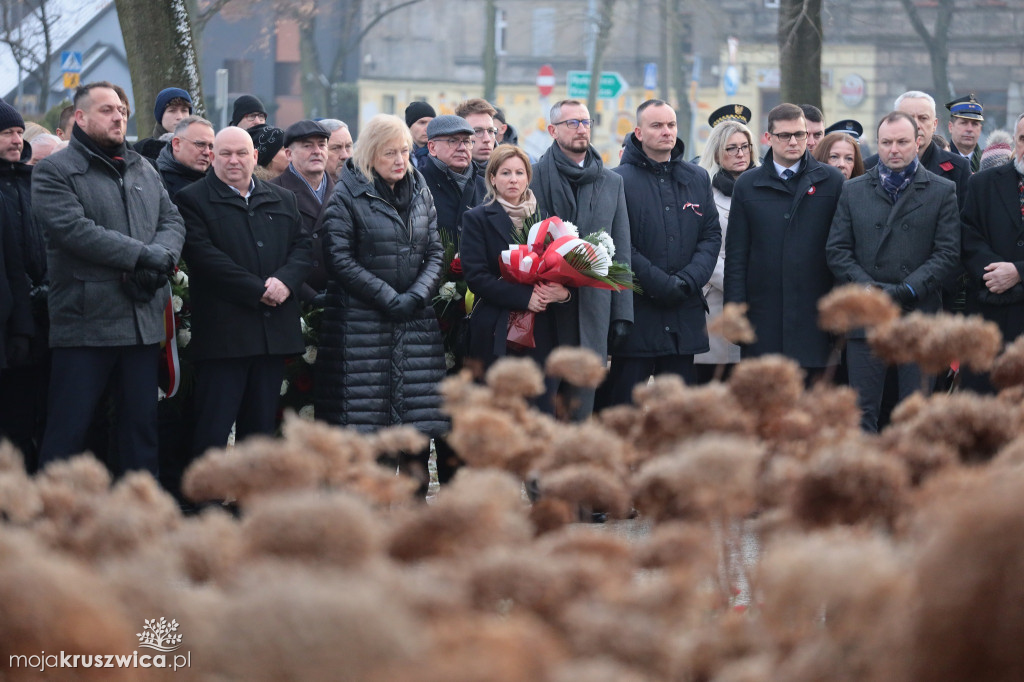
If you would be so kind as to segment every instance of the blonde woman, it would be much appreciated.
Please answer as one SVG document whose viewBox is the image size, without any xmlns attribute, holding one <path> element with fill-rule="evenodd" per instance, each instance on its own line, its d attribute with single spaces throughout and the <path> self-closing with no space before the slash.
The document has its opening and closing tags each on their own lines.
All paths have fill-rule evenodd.
<svg viewBox="0 0 1024 682">
<path fill-rule="evenodd" d="M 723 287 L 726 235 L 733 187 L 736 179 L 742 173 L 758 165 L 757 151 L 753 136 L 747 126 L 736 120 L 727 120 L 713 127 L 699 164 L 708 172 L 712 179 L 713 193 L 718 211 L 722 233 L 722 245 L 714 271 L 709 282 L 703 289 L 709 310 L 707 316 L 708 322 L 722 313 L 723 305 Z M 709 335 L 710 351 L 694 356 L 695 372 L 698 383 L 708 383 L 718 374 L 720 378 L 725 378 L 733 366 L 740 361 L 740 348 L 717 335 Z"/>
</svg>

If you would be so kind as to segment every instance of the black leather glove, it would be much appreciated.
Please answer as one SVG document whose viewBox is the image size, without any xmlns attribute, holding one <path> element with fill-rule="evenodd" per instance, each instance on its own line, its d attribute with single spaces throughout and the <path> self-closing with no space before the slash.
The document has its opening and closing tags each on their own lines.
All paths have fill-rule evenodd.
<svg viewBox="0 0 1024 682">
<path fill-rule="evenodd" d="M 122 281 L 122 287 L 126 294 L 134 301 L 142 303 L 148 303 L 167 281 L 167 277 L 165 273 L 150 269 L 139 269 L 134 272 L 126 274 Z"/>
<path fill-rule="evenodd" d="M 412 319 L 422 304 L 419 298 L 409 293 L 403 293 L 396 296 L 389 304 L 387 313 L 390 318 L 397 321 L 407 321 Z"/>
<path fill-rule="evenodd" d="M 9 367 L 14 367 L 22 365 L 26 362 L 29 356 L 30 346 L 30 338 L 22 335 L 14 335 L 8 339 L 6 351 L 7 363 Z"/>
<path fill-rule="evenodd" d="M 146 269 L 158 271 L 167 275 L 173 273 L 175 263 L 175 259 L 172 253 L 165 247 L 159 244 L 148 244 L 143 247 L 136 263 L 136 270 Z"/>
<path fill-rule="evenodd" d="M 918 304 L 917 297 L 911 289 L 904 281 L 898 284 L 887 284 L 883 285 L 883 289 L 901 308 L 905 312 L 910 312 L 916 309 Z"/>
<path fill-rule="evenodd" d="M 327 300 L 327 296 L 326 292 L 317 292 L 308 302 L 308 306 L 310 309 L 325 308 Z"/>
<path fill-rule="evenodd" d="M 687 281 L 677 275 L 671 276 L 672 285 L 672 289 L 665 299 L 667 303 L 673 305 L 681 303 L 691 296 L 693 293 L 692 289 Z"/>
<path fill-rule="evenodd" d="M 631 333 L 633 328 L 633 322 L 625 320 L 614 320 L 611 324 L 609 332 L 609 347 L 611 351 L 615 351 L 621 348 L 625 341 Z"/>
</svg>

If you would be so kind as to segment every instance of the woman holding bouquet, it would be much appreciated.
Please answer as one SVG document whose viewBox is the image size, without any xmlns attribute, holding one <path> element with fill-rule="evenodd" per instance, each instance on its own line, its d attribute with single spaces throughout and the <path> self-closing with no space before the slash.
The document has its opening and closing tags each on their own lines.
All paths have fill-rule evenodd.
<svg viewBox="0 0 1024 682">
<path fill-rule="evenodd" d="M 492 153 L 485 172 L 488 201 L 464 214 L 460 250 L 461 261 L 468 288 L 475 293 L 474 309 L 469 322 L 470 330 L 469 356 L 481 362 L 485 368 L 501 357 L 509 355 L 533 358 L 542 366 L 548 354 L 557 344 L 554 319 L 550 307 L 570 300 L 570 290 L 557 283 L 519 284 L 502 279 L 500 269 L 501 253 L 518 240 L 512 235 L 538 219 L 537 202 L 529 186 L 532 179 L 532 168 L 526 153 L 514 145 L 500 145 Z M 529 342 L 515 335 L 515 327 L 510 331 L 510 320 L 528 325 L 525 313 L 533 313 L 533 347 L 529 347 Z M 548 380 L 548 392 L 537 401 L 539 409 L 552 413 L 557 380 Z"/>
<path fill-rule="evenodd" d="M 432 197 L 421 174 L 410 165 L 411 135 L 403 120 L 391 115 L 377 115 L 363 128 L 354 156 L 345 162 L 340 179 L 324 211 L 324 232 L 328 287 L 315 372 L 315 416 L 325 421 L 366 432 L 393 425 L 411 425 L 432 438 L 448 432 L 448 422 L 441 411 L 438 384 L 446 375 L 442 339 L 432 304 L 441 276 L 443 251 Z"/>
</svg>

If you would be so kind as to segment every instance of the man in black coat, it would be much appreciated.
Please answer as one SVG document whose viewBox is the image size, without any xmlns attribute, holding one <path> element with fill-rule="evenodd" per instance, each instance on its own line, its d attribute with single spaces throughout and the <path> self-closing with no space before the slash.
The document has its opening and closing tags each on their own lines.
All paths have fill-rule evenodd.
<svg viewBox="0 0 1024 682">
<path fill-rule="evenodd" d="M 817 162 L 806 150 L 807 134 L 802 109 L 794 104 L 782 104 L 769 111 L 768 126 L 771 147 L 762 166 L 745 172 L 736 180 L 727 231 L 724 282 L 724 301 L 749 304 L 748 316 L 758 339 L 742 348 L 743 358 L 775 353 L 791 358 L 807 371 L 809 380 L 834 361 L 830 336 L 818 328 L 817 302 L 832 289 L 833 278 L 826 261 L 825 244 L 843 185 L 843 175 L 838 169 Z"/>
<path fill-rule="evenodd" d="M 457 252 L 463 212 L 482 203 L 486 192 L 482 176 L 476 172 L 472 163 L 472 154 L 475 143 L 473 136 L 474 130 L 464 118 L 452 115 L 442 115 L 432 119 L 427 126 L 428 147 L 429 155 L 420 170 L 432 195 L 437 215 L 437 224 L 443 244 L 447 247 L 453 244 Z"/>
<path fill-rule="evenodd" d="M 327 284 L 327 277 L 323 240 L 323 231 L 320 221 L 323 208 L 334 189 L 335 181 L 327 171 L 328 161 L 328 144 L 331 134 L 317 122 L 310 120 L 303 120 L 289 126 L 285 131 L 283 142 L 286 155 L 289 161 L 288 168 L 269 183 L 288 190 L 296 197 L 304 231 L 311 238 L 313 247 L 312 268 L 300 291 L 296 292 L 302 302 L 312 303 L 317 307 L 322 307 Z"/>
<path fill-rule="evenodd" d="M 958 205 L 962 211 L 966 199 L 967 183 L 971 174 L 970 163 L 957 153 L 946 151 L 938 147 L 933 138 L 938 122 L 934 98 L 922 91 L 909 91 L 900 95 L 895 102 L 894 109 L 907 114 L 914 118 L 921 133 L 921 144 L 918 154 L 920 162 L 928 171 L 952 181 L 956 184 Z M 877 153 L 864 160 L 865 169 L 869 170 L 878 164 L 879 157 Z"/>
<path fill-rule="evenodd" d="M 18 111 L 0 98 L 0 230 L 3 234 L 5 259 L 13 259 L 17 253 L 18 265 L 6 265 L 7 277 L 11 276 L 15 266 L 21 273 L 19 283 L 9 279 L 12 293 L 17 293 L 24 284 L 31 303 L 30 322 L 35 332 L 30 339 L 22 321 L 15 325 L 9 318 L 7 329 L 8 340 L 6 352 L 7 368 L 0 379 L 0 436 L 10 439 L 22 452 L 30 472 L 34 469 L 44 421 L 49 367 L 48 326 L 46 307 L 47 272 L 45 243 L 41 231 L 37 230 L 31 216 L 31 146 L 23 140 L 25 122 Z M 19 295 L 0 304 L 1 309 L 14 302 L 20 308 L 23 299 Z"/>
<path fill-rule="evenodd" d="M 653 374 L 670 372 L 682 376 L 687 383 L 694 383 L 693 355 L 709 350 L 702 288 L 712 276 L 721 244 L 721 230 L 708 172 L 684 160 L 684 145 L 677 137 L 676 113 L 664 100 L 648 100 L 638 107 L 635 132 L 628 138 L 619 166 L 612 171 L 622 176 L 630 227 L 632 267 L 643 293 L 633 293 L 634 329 L 613 352 L 604 397 L 607 405 L 630 403 L 633 387 Z"/>
<path fill-rule="evenodd" d="M 840 284 L 855 283 L 883 288 L 905 311 L 937 312 L 941 306 L 941 283 L 958 266 L 960 251 L 960 226 L 954 184 L 926 170 L 916 157 L 920 136 L 915 120 L 904 112 L 892 112 L 881 120 L 876 135 L 881 162 L 863 175 L 849 181 L 845 186 L 831 228 L 827 248 L 829 266 Z M 862 330 L 856 330 L 847 339 L 847 359 L 850 384 L 857 390 L 864 431 L 878 431 L 887 365 L 872 353 Z M 898 367 L 898 396 L 903 399 L 921 387 L 921 372 L 916 365 L 909 364 Z"/>
<path fill-rule="evenodd" d="M 203 178 L 209 169 L 213 158 L 214 125 L 200 116 L 187 116 L 175 126 L 170 143 L 161 149 L 155 162 L 169 196 L 173 201 L 180 190 Z"/>
<path fill-rule="evenodd" d="M 304 352 L 304 344 L 300 329 L 298 292 L 311 266 L 311 239 L 303 230 L 294 194 L 251 177 L 257 156 L 251 137 L 244 130 L 229 126 L 215 137 L 213 174 L 179 192 L 178 203 L 186 225 L 186 241 L 183 255 L 189 266 L 193 333 L 191 349 L 197 365 L 196 412 L 199 416 L 192 451 L 199 455 L 209 447 L 225 447 L 234 422 L 238 441 L 252 434 L 274 434 L 285 356 Z"/>
<path fill-rule="evenodd" d="M 982 171 L 972 176 L 962 217 L 963 235 L 963 261 L 971 280 L 966 301 L 967 312 L 980 314 L 999 325 L 1005 342 L 1011 343 L 1024 332 L 1024 285 L 1020 282 L 1024 269 L 1024 237 L 1021 201 L 1024 196 L 1024 115 L 1018 117 L 1015 125 L 1013 162 Z M 979 392 L 994 392 L 988 377 L 965 373 L 962 384 Z"/>
</svg>

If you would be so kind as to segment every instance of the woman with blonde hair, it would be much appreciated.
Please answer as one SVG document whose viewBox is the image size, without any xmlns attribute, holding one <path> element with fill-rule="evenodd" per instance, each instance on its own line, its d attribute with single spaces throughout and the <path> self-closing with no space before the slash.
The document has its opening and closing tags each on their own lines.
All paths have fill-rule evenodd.
<svg viewBox="0 0 1024 682">
<path fill-rule="evenodd" d="M 411 135 L 403 120 L 383 113 L 372 118 L 363 129 L 354 156 L 345 162 L 340 179 L 324 210 L 325 259 L 329 279 L 315 368 L 315 416 L 328 422 L 367 432 L 394 425 L 409 425 L 434 438 L 448 431 L 448 421 L 442 413 L 438 385 L 445 375 L 444 351 L 438 323 L 431 303 L 440 283 L 443 253 L 433 200 L 421 174 L 410 163 Z"/>
<path fill-rule="evenodd" d="M 499 266 L 500 253 L 516 241 L 512 236 L 513 230 L 519 230 L 538 219 L 537 201 L 531 189 L 532 169 L 527 153 L 512 145 L 499 145 L 491 154 L 485 173 L 487 202 L 463 214 L 460 254 L 464 274 L 468 287 L 475 295 L 474 309 L 470 321 L 470 357 L 480 362 L 485 368 L 499 358 L 509 355 L 533 358 L 541 366 L 557 343 L 554 318 L 550 313 L 550 306 L 569 301 L 570 291 L 560 284 L 544 283 L 531 286 L 509 282 L 501 278 Z M 507 344 L 509 320 L 514 311 L 533 313 L 534 348 L 526 348 Z M 538 401 L 538 407 L 553 413 L 553 398 L 558 381 L 550 380 L 546 394 Z"/>
<path fill-rule="evenodd" d="M 754 137 L 747 126 L 737 120 L 726 120 L 713 127 L 699 164 L 711 175 L 714 199 L 718 210 L 722 236 L 722 245 L 714 271 L 704 291 L 708 306 L 707 318 L 709 322 L 722 313 L 724 296 L 723 285 L 724 276 L 726 236 L 734 183 L 740 174 L 759 165 Z M 710 351 L 694 356 L 695 372 L 698 383 L 707 383 L 716 377 L 724 378 L 734 365 L 740 361 L 740 350 L 738 346 L 729 342 L 717 335 L 710 334 Z"/>
</svg>

